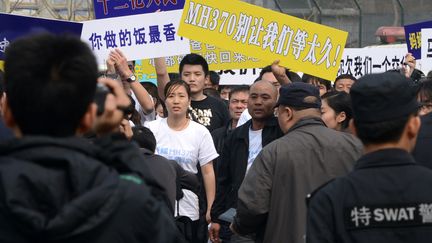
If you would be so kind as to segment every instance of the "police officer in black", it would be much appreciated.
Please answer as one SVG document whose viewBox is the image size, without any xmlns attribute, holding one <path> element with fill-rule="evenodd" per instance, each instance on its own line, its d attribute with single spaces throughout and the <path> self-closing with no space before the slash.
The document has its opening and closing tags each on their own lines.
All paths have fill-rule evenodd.
<svg viewBox="0 0 432 243">
<path fill-rule="evenodd" d="M 309 198 L 308 209 L 306 242 L 310 243 L 363 242 L 372 243 L 377 242 L 432 242 L 432 170 L 426 168 L 417 164 L 409 152 L 414 148 L 420 124 L 416 99 L 415 91 L 410 85 L 410 81 L 398 73 L 384 73 L 365 76 L 353 85 L 351 92 L 354 120 L 351 125 L 353 129 L 364 145 L 365 154 L 357 161 L 353 172 L 344 177 L 336 179 L 320 188 Z"/>
</svg>

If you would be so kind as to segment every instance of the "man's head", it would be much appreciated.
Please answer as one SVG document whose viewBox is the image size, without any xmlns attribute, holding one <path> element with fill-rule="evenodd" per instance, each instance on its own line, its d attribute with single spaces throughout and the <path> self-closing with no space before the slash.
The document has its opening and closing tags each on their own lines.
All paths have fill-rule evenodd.
<svg viewBox="0 0 432 243">
<path fill-rule="evenodd" d="M 220 97 L 225 100 L 229 100 L 229 94 L 231 91 L 233 87 L 234 86 L 228 85 L 223 85 L 219 86 Z"/>
<path fill-rule="evenodd" d="M 342 74 L 335 79 L 334 85 L 334 89 L 337 91 L 345 91 L 346 93 L 350 93 L 350 90 L 352 86 L 357 80 L 355 77 L 349 74 Z"/>
<path fill-rule="evenodd" d="M 274 75 L 272 71 L 271 65 L 264 67 L 261 71 L 259 76 L 256 80 L 256 81 L 263 80 L 271 82 L 278 90 L 281 86 L 281 85 L 278 81 Z M 301 81 L 301 78 L 295 72 L 291 72 L 289 69 L 285 68 L 285 73 L 291 82 L 296 82 Z"/>
<path fill-rule="evenodd" d="M 311 116 L 320 117 L 321 102 L 318 88 L 310 84 L 300 82 L 296 82 L 281 87 L 280 92 L 279 98 L 277 103 L 278 109 L 278 119 L 281 130 L 286 134 L 290 128 L 301 119 L 305 117 Z"/>
<path fill-rule="evenodd" d="M 320 94 L 320 96 L 322 96 L 331 90 L 331 82 L 327 80 L 321 78 L 306 74 L 303 74 L 302 78 L 302 82 L 311 84 L 319 88 Z"/>
<path fill-rule="evenodd" d="M 7 124 L 24 135 L 42 135 L 60 137 L 75 135 L 84 115 L 91 109 L 90 105 L 94 99 L 98 72 L 96 60 L 88 46 L 76 37 L 45 35 L 40 35 L 14 41 L 6 50 L 5 67 L 5 81 L 7 98 L 5 112 L 5 119 Z"/>
<path fill-rule="evenodd" d="M 252 121 L 261 121 L 265 120 L 273 115 L 278 93 L 276 87 L 269 82 L 264 80 L 256 82 L 251 86 L 249 94 L 248 105 L 248 110 L 252 118 Z"/>
<path fill-rule="evenodd" d="M 218 90 L 219 86 L 220 76 L 217 72 L 213 71 L 210 71 L 209 74 L 209 79 L 206 79 L 205 82 L 205 88 L 211 88 L 217 90 Z"/>
<path fill-rule="evenodd" d="M 197 54 L 192 53 L 185 56 L 180 63 L 179 70 L 180 75 L 182 80 L 184 80 L 190 87 L 192 95 L 202 93 L 205 86 L 206 79 L 209 79 L 209 69 L 207 61 L 201 56 Z"/>
<path fill-rule="evenodd" d="M 403 141 L 405 149 L 409 150 L 414 147 L 417 133 L 420 125 L 420 121 L 417 114 L 419 105 L 416 99 L 416 89 L 410 85 L 410 81 L 402 75 L 398 73 L 390 73 L 386 73 L 365 75 L 356 82 L 351 89 L 351 95 L 353 114 L 353 130 L 355 133 L 365 145 L 375 145 L 391 143 L 396 144 Z"/>
<path fill-rule="evenodd" d="M 247 107 L 249 95 L 249 86 L 245 85 L 241 85 L 241 86 L 234 87 L 231 91 L 229 95 L 229 110 L 230 116 L 234 121 L 238 121 L 242 113 Z"/>
</svg>

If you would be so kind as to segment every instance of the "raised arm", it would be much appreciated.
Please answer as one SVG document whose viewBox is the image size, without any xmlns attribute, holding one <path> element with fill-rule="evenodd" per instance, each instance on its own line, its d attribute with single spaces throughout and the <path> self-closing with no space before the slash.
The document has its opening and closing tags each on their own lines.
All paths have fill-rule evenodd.
<svg viewBox="0 0 432 243">
<path fill-rule="evenodd" d="M 159 97 L 163 100 L 165 100 L 164 91 L 165 85 L 170 81 L 164 57 L 159 57 L 161 58 L 155 58 L 154 60 L 156 73 L 157 75 L 157 85 Z"/>
</svg>

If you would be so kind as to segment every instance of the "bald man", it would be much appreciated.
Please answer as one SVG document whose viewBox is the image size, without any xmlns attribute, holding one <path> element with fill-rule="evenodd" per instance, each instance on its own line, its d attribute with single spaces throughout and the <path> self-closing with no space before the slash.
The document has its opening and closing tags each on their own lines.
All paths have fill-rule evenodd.
<svg viewBox="0 0 432 243">
<path fill-rule="evenodd" d="M 220 170 L 217 177 L 217 188 L 216 197 L 212 207 L 211 214 L 212 223 L 209 231 L 210 239 L 214 242 L 231 239 L 231 233 L 228 227 L 229 223 L 222 221 L 218 219 L 220 215 L 230 208 L 236 208 L 237 202 L 237 192 L 244 178 L 252 164 L 255 158 L 264 146 L 283 135 L 278 123 L 277 119 L 274 115 L 274 108 L 277 102 L 278 92 L 277 88 L 267 81 L 257 81 L 251 87 L 248 102 L 248 109 L 252 117 L 249 121 L 234 130 L 226 140 L 221 156 L 220 163 Z"/>
</svg>

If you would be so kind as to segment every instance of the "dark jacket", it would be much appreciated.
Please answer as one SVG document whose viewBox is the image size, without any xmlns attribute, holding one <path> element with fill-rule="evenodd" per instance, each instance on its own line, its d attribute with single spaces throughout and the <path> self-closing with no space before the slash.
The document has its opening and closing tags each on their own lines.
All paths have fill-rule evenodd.
<svg viewBox="0 0 432 243">
<path fill-rule="evenodd" d="M 217 178 L 216 196 L 211 211 L 211 217 L 213 222 L 219 222 L 218 217 L 223 213 L 230 208 L 236 208 L 237 202 L 237 193 L 242 183 L 246 173 L 249 149 L 249 129 L 252 123 L 252 119 L 241 126 L 237 128 L 226 138 L 220 161 L 219 172 Z M 283 133 L 280 128 L 276 117 L 271 117 L 266 122 L 262 132 L 262 148 L 283 135 Z"/>
<path fill-rule="evenodd" d="M 181 189 L 186 189 L 191 191 L 197 194 L 200 188 L 199 181 L 197 175 L 191 172 L 184 170 L 177 162 L 173 160 L 169 160 L 162 156 L 155 154 L 149 150 L 141 147 L 141 151 L 144 157 L 145 162 L 138 163 L 134 163 L 132 167 L 138 171 L 145 170 L 149 170 L 151 174 L 153 174 L 156 180 L 164 189 L 166 193 L 171 204 L 172 212 L 174 216 L 174 212 L 175 202 L 176 198 L 182 198 L 183 194 Z"/>
<path fill-rule="evenodd" d="M 364 155 L 359 159 L 353 172 L 344 177 L 336 179 L 314 193 L 309 203 L 308 209 L 307 232 L 307 238 L 306 242 L 311 243 L 317 242 L 322 243 L 341 243 L 360 242 L 377 243 L 386 242 L 399 243 L 403 242 L 408 243 L 414 242 L 419 243 L 431 242 L 432 236 L 432 171 L 417 164 L 411 155 L 404 150 L 396 149 L 384 149 Z"/>
<path fill-rule="evenodd" d="M 355 161 L 360 157 L 362 149 L 361 142 L 350 134 L 327 128 L 319 117 L 305 117 L 292 126 L 284 136 L 266 146 L 256 158 L 241 186 L 238 193 L 237 215 L 234 219 L 233 225 L 237 232 L 244 234 L 257 233 L 257 241 L 269 243 L 278 242 L 303 243 L 306 230 L 306 208 L 305 199 L 307 195 L 320 186 L 333 178 L 347 174 L 353 167 Z"/>
<path fill-rule="evenodd" d="M 211 132 L 212 137 L 215 147 L 216 150 L 219 155 L 221 155 L 224 147 L 225 140 L 234 129 L 231 128 L 231 123 L 232 119 L 224 126 L 216 129 Z M 221 156 L 220 156 L 214 160 L 213 163 L 215 174 L 215 176 L 217 176 L 219 171 L 220 163 Z"/>
<path fill-rule="evenodd" d="M 431 147 L 432 143 L 432 113 L 427 114 L 421 117 L 421 126 L 418 134 L 416 146 L 412 153 L 417 163 L 418 163 L 431 169 L 432 169 L 432 151 Z"/>
<path fill-rule="evenodd" d="M 27 242 L 91 242 L 96 243 L 117 242 L 177 242 L 177 232 L 172 216 L 167 208 L 152 196 L 148 187 L 141 178 L 131 175 L 121 176 L 114 170 L 101 163 L 98 157 L 100 148 L 83 139 L 72 138 L 25 137 L 21 139 L 15 139 L 0 147 L 0 215 L 0 242 L 22 243 Z"/>
</svg>

